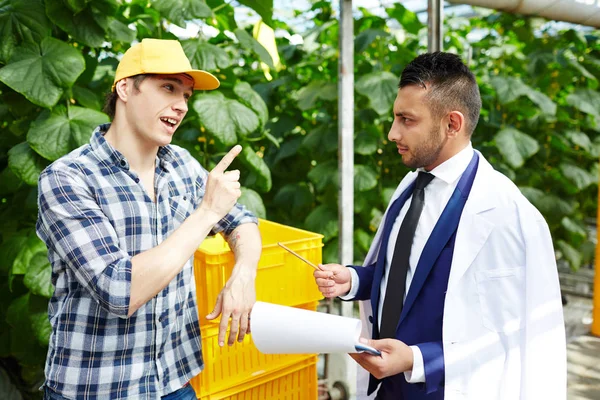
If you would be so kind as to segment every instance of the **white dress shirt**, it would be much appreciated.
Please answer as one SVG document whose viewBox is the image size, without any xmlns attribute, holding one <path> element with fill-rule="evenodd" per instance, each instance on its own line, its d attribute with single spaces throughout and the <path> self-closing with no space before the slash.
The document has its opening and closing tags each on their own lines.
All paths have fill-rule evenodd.
<svg viewBox="0 0 600 400">
<path fill-rule="evenodd" d="M 467 167 L 473 156 L 473 149 L 470 142 L 464 149 L 429 172 L 434 175 L 434 179 L 424 188 L 425 200 L 423 209 L 416 229 L 409 260 L 409 268 L 407 272 L 405 299 L 422 252 L 435 226 L 457 185 L 460 178 Z M 380 298 L 378 306 L 378 315 L 381 316 L 385 297 L 388 277 L 397 238 L 401 224 L 408 210 L 412 197 L 412 195 L 405 203 L 395 221 L 390 234 L 385 261 L 385 272 L 382 278 L 380 289 Z M 413 370 L 405 372 L 407 382 L 412 383 L 425 382 L 425 375 L 423 358 L 420 349 L 416 346 L 410 346 L 413 351 Z M 339 296 L 344 300 L 352 300 L 358 291 L 359 279 L 355 270 L 350 268 L 352 280 L 352 288 L 346 296 Z M 380 328 L 381 323 L 379 319 L 377 323 Z M 421 167 L 418 171 L 425 171 Z"/>
</svg>

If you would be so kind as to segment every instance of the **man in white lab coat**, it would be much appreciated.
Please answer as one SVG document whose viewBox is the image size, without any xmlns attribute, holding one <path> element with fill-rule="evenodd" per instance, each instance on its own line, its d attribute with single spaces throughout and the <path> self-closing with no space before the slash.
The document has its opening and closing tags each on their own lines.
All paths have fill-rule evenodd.
<svg viewBox="0 0 600 400">
<path fill-rule="evenodd" d="M 395 119 L 388 137 L 396 145 L 404 163 L 417 170 L 406 175 L 393 195 L 363 266 L 323 265 L 323 271 L 315 271 L 316 281 L 325 297 L 341 296 L 343 300 L 362 300 L 363 336 L 373 338 L 365 342 L 383 352 L 381 358 L 364 353 L 352 357 L 372 375 L 359 372 L 358 398 L 406 400 L 516 400 L 566 399 L 566 345 L 559 284 L 551 237 L 546 222 L 511 181 L 493 168 L 480 153 L 471 147 L 470 138 L 478 120 L 481 101 L 475 77 L 456 55 L 437 52 L 416 57 L 403 71 L 394 108 Z"/>
</svg>

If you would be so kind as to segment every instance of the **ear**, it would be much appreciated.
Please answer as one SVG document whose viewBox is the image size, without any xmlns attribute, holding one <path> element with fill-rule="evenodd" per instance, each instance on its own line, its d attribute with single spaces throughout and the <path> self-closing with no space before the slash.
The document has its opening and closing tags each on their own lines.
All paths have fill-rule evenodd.
<svg viewBox="0 0 600 400">
<path fill-rule="evenodd" d="M 127 102 L 128 97 L 130 92 L 130 86 L 134 83 L 128 78 L 124 78 L 117 82 L 115 86 L 115 90 L 118 96 L 123 102 Z"/>
<path fill-rule="evenodd" d="M 463 114 L 459 111 L 452 111 L 447 114 L 446 127 L 447 133 L 449 137 L 455 137 L 466 128 L 465 123 L 465 118 Z"/>
</svg>

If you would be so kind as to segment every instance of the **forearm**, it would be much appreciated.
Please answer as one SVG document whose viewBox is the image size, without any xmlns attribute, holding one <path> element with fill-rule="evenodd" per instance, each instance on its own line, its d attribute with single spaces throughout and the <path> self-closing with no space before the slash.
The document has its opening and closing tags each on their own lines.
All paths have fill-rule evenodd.
<svg viewBox="0 0 600 400">
<path fill-rule="evenodd" d="M 235 266 L 232 272 L 232 277 L 236 276 L 241 273 L 248 273 L 254 278 L 256 274 L 256 269 L 261 255 L 262 243 L 260 233 L 256 224 L 252 223 L 246 223 L 238 226 L 229 236 L 227 240 L 232 251 L 235 257 Z"/>
<path fill-rule="evenodd" d="M 218 221 L 217 215 L 200 207 L 183 222 L 180 227 L 176 230 L 165 240 L 157 246 L 133 257 L 132 262 L 131 291 L 128 316 L 131 316 L 134 312 L 158 293 L 180 272 L 182 268 Z"/>
</svg>

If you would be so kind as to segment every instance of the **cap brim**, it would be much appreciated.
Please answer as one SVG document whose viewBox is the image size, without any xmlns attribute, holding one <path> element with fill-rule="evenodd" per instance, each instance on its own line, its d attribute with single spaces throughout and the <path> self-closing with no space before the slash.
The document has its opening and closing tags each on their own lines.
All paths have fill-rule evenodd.
<svg viewBox="0 0 600 400">
<path fill-rule="evenodd" d="M 215 76 L 208 72 L 200 70 L 191 70 L 183 73 L 190 75 L 194 81 L 194 90 L 212 90 L 216 89 L 220 86 L 220 82 Z"/>
</svg>

